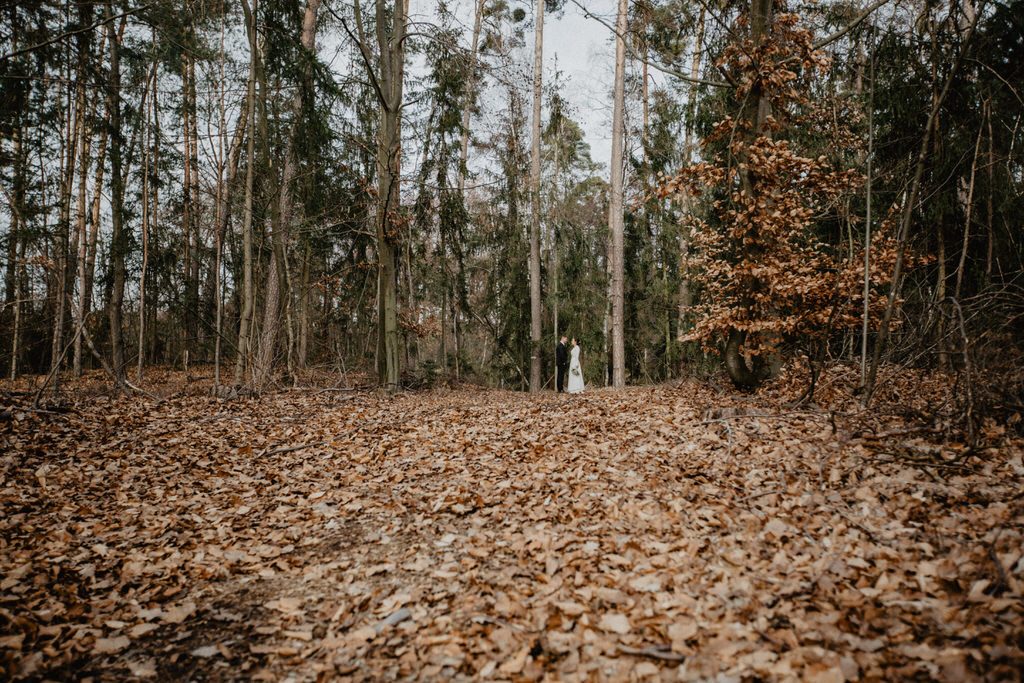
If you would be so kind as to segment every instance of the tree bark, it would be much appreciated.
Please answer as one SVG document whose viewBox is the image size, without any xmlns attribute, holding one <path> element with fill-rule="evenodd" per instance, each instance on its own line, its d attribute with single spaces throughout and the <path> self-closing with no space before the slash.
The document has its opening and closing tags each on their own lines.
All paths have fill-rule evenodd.
<svg viewBox="0 0 1024 683">
<path fill-rule="evenodd" d="M 376 164 L 378 187 L 376 223 L 378 263 L 378 310 L 377 367 L 379 384 L 391 393 L 398 389 L 400 354 L 397 317 L 396 257 L 400 232 L 400 161 L 401 153 L 400 120 L 403 92 L 406 27 L 406 8 L 404 0 L 394 0 L 391 28 L 387 29 L 386 0 L 376 0 L 376 33 L 378 45 L 378 75 L 381 121 L 378 136 Z M 361 16 L 357 18 L 361 26 Z"/>
<path fill-rule="evenodd" d="M 240 111 L 233 139 L 228 150 L 227 177 L 219 183 L 218 196 L 218 223 L 216 239 L 216 283 L 215 287 L 216 303 L 215 376 L 215 385 L 220 386 L 220 362 L 223 326 L 222 279 L 224 242 L 230 220 L 229 200 L 231 189 L 236 179 L 241 151 L 248 125 L 248 103 L 245 103 Z M 251 256 L 251 240 L 250 242 L 250 258 Z"/>
<path fill-rule="evenodd" d="M 958 302 L 960 299 L 969 243 L 977 166 L 984 126 L 980 126 L 978 132 L 972 160 L 966 203 L 963 241 L 955 279 L 954 297 Z"/>
<path fill-rule="evenodd" d="M 119 381 L 123 383 L 125 376 L 125 365 L 122 323 L 122 314 L 126 273 L 125 262 L 127 247 L 123 225 L 123 196 L 121 123 L 120 110 L 120 39 L 112 23 L 107 24 L 110 58 L 110 71 L 108 81 L 108 116 L 111 163 L 110 199 L 112 228 L 110 258 L 112 278 L 111 293 L 108 305 L 113 370 Z M 108 19 L 113 15 L 111 3 L 107 2 L 105 10 Z"/>
<path fill-rule="evenodd" d="M 13 306 L 12 321 L 11 348 L 9 375 L 11 380 L 17 379 L 18 373 L 18 363 L 20 356 L 22 296 L 20 284 L 24 270 L 24 239 L 22 226 L 26 176 L 25 167 L 26 162 L 23 141 L 23 118 L 18 115 L 18 121 L 12 130 L 13 144 L 12 156 L 13 170 L 13 197 L 11 203 L 11 222 L 9 231 L 6 279 L 6 306 Z"/>
<path fill-rule="evenodd" d="M 246 25 L 250 50 L 250 63 L 247 83 L 246 116 L 248 133 L 246 159 L 246 176 L 242 231 L 243 235 L 243 285 L 242 308 L 239 325 L 238 352 L 234 373 L 234 385 L 239 388 L 243 383 L 249 350 L 250 326 L 254 308 L 253 301 L 252 267 L 253 263 L 252 244 L 253 196 L 256 128 L 255 123 L 255 82 L 258 50 L 256 33 L 255 12 L 257 8 L 257 0 L 253 0 L 252 10 L 246 0 L 241 1 L 246 20 Z"/>
<path fill-rule="evenodd" d="M 476 71 L 483 12 L 487 0 L 478 0 L 475 4 L 474 21 L 470 50 L 469 76 L 466 83 L 466 89 L 462 112 L 460 150 L 460 160 L 458 186 L 460 196 L 464 197 L 467 172 L 468 152 L 470 133 L 471 110 L 475 100 L 476 78 Z"/>
<path fill-rule="evenodd" d="M 291 107 L 293 119 L 286 145 L 280 191 L 278 195 L 277 220 L 272 238 L 273 250 L 267 276 L 266 297 L 259 357 L 256 367 L 257 376 L 256 385 L 260 388 L 266 385 L 272 373 L 281 323 L 282 311 L 287 321 L 288 347 L 286 355 L 289 374 L 291 378 L 293 343 L 290 316 L 292 295 L 287 260 L 287 253 L 289 249 L 293 206 L 293 187 L 298 161 L 295 157 L 295 139 L 300 133 L 301 117 L 304 105 L 303 98 L 306 88 L 301 87 L 296 90 Z M 301 37 L 302 48 L 309 54 L 305 57 L 311 61 L 315 59 L 316 24 L 321 0 L 308 0 L 304 13 Z M 308 65 L 303 69 L 308 73 Z"/>
<path fill-rule="evenodd" d="M 533 78 L 533 103 L 530 191 L 531 203 L 531 223 L 529 241 L 530 254 L 529 259 L 531 325 L 530 343 L 530 392 L 539 392 L 541 388 L 541 349 L 542 327 L 540 230 L 540 184 L 541 162 L 540 156 L 542 84 L 543 76 L 543 48 L 544 0 L 536 0 Z"/>
<path fill-rule="evenodd" d="M 733 328 L 728 336 L 724 357 L 726 369 L 735 386 L 746 389 L 755 388 L 764 378 L 758 368 L 749 368 L 741 351 L 747 336 L 745 332 Z M 747 129 L 744 134 L 752 141 L 762 134 L 764 123 L 769 114 L 770 104 L 759 84 L 755 83 L 747 97 L 742 108 L 741 119 L 745 122 Z M 760 46 L 767 38 L 771 28 L 773 0 L 750 0 L 750 38 L 753 46 Z M 754 181 L 741 159 L 740 170 L 740 180 L 744 191 L 748 196 L 752 194 Z"/>
<path fill-rule="evenodd" d="M 611 324 L 612 386 L 625 387 L 624 299 L 624 152 L 624 111 L 626 35 L 628 16 L 628 0 L 619 0 L 616 30 L 616 54 L 613 117 L 612 126 L 611 175 L 609 218 L 611 245 L 610 253 L 611 287 Z"/>
<path fill-rule="evenodd" d="M 96 167 L 93 185 L 89 223 L 88 244 L 82 247 L 84 254 L 84 268 L 81 273 L 81 282 L 78 317 L 79 321 L 85 321 L 91 310 L 100 223 L 102 215 L 101 210 L 102 191 L 105 175 L 106 155 L 110 133 L 108 126 L 101 126 L 98 150 L 96 157 Z M 82 334 L 76 330 L 74 350 L 74 373 L 80 377 L 82 370 Z M 105 106 L 109 107 L 109 96 Z M 109 112 L 105 114 L 109 119 Z"/>
<path fill-rule="evenodd" d="M 686 262 L 689 256 L 690 236 L 688 228 L 680 231 L 680 278 L 678 294 L 678 311 L 677 338 L 681 339 L 689 327 L 689 313 L 693 303 L 693 296 L 687 274 Z M 684 165 L 692 164 L 694 145 L 694 122 L 696 109 L 697 87 L 695 83 L 690 83 L 686 114 L 687 118 L 684 148 Z M 705 10 L 702 6 L 698 21 L 698 31 L 694 44 L 690 74 L 692 80 L 696 81 L 700 72 L 703 50 L 703 43 L 705 31 Z M 692 210 L 688 194 L 683 208 L 688 211 Z"/>
<path fill-rule="evenodd" d="M 195 257 L 193 246 L 193 222 L 192 167 L 195 162 L 192 149 L 191 119 L 195 116 L 194 104 L 191 98 L 191 89 L 189 85 L 189 54 L 184 52 L 181 59 L 182 97 L 182 117 L 184 140 L 182 183 L 182 246 L 183 252 L 182 275 L 184 287 L 182 299 L 182 351 L 185 355 L 185 362 L 187 366 L 189 352 L 193 345 L 195 334 L 195 318 L 196 312 L 195 303 L 192 297 L 193 288 L 192 277 L 192 262 Z"/>
<path fill-rule="evenodd" d="M 141 197 L 142 205 L 141 227 L 142 237 L 142 260 L 139 278 L 138 345 L 136 376 L 136 381 L 142 383 L 146 351 L 145 339 L 146 325 L 145 309 L 146 305 L 146 284 L 149 254 L 149 241 L 151 214 L 149 193 L 150 189 L 151 168 L 150 164 L 151 156 L 151 146 L 150 109 L 146 106 L 145 113 L 145 120 L 144 145 L 142 159 L 142 193 Z M 155 81 L 157 65 L 155 62 L 151 68 L 151 79 Z"/>
<path fill-rule="evenodd" d="M 901 289 L 905 256 L 905 248 L 907 241 L 930 143 L 937 126 L 938 114 L 962 63 L 966 47 L 973 35 L 977 21 L 976 14 L 963 40 L 961 50 L 947 74 L 942 90 L 933 99 L 916 159 L 914 172 L 900 219 L 897 237 L 897 254 L 885 310 L 881 321 L 869 371 L 866 379 L 863 403 L 865 408 L 869 406 L 874 392 L 882 351 L 887 340 L 897 297 Z"/>
</svg>

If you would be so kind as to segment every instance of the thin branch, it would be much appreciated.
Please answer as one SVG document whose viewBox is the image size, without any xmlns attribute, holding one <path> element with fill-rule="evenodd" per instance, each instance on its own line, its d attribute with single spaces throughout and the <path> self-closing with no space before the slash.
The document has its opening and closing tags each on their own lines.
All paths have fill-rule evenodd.
<svg viewBox="0 0 1024 683">
<path fill-rule="evenodd" d="M 692 77 L 679 70 L 651 61 L 644 56 L 637 53 L 628 40 L 623 36 L 619 36 L 618 32 L 615 27 L 602 18 L 592 13 L 577 0 L 571 0 L 583 13 L 586 17 L 596 20 L 610 30 L 614 34 L 623 39 L 631 56 L 653 68 L 664 73 L 694 84 L 725 88 L 730 87 L 730 83 L 706 80 Z"/>
<path fill-rule="evenodd" d="M 142 11 L 151 7 L 153 3 L 148 4 L 132 9 L 116 15 L 100 19 L 90 25 L 54 36 L 38 44 L 23 48 L 7 54 L 0 57 L 0 63 L 21 55 L 36 51 L 57 42 L 78 34 L 90 31 L 98 27 Z"/>
<path fill-rule="evenodd" d="M 889 0 L 876 0 L 851 22 L 841 29 L 826 37 L 814 43 L 813 48 L 817 50 L 823 48 L 841 38 L 855 28 L 867 18 L 876 10 L 891 1 Z"/>
<path fill-rule="evenodd" d="M 357 29 L 360 35 L 358 36 L 352 32 L 343 16 L 339 15 L 329 4 L 324 3 L 324 7 L 342 24 L 343 28 L 352 41 L 356 44 L 370 78 L 371 84 L 381 104 L 386 108 L 388 107 L 388 102 L 377 79 L 376 73 L 371 62 L 369 51 L 365 44 L 361 21 L 357 14 Z M 358 2 L 356 6 L 358 8 Z"/>
<path fill-rule="evenodd" d="M 1024 100 L 1016 89 L 1001 75 L 990 66 L 982 61 L 972 58 L 967 58 L 967 61 L 970 61 L 980 65 L 986 69 L 999 79 L 1007 87 L 1022 106 L 1024 106 Z"/>
</svg>

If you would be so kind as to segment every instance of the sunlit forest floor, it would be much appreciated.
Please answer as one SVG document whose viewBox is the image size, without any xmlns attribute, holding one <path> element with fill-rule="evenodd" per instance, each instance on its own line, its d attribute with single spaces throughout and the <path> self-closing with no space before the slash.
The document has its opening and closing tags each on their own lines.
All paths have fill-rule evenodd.
<svg viewBox="0 0 1024 683">
<path fill-rule="evenodd" d="M 876 409 L 862 412 L 851 393 L 856 369 L 837 367 L 824 376 L 816 407 L 788 407 L 801 378 L 782 379 L 753 397 L 696 381 L 653 387 L 593 391 L 574 397 L 468 389 L 382 394 L 314 387 L 225 401 L 209 397 L 210 372 L 199 377 L 154 370 L 146 387 L 165 400 L 112 395 L 103 375 L 92 375 L 34 411 L 28 382 L 0 386 L 0 678 L 256 680 L 712 680 L 892 680 L 902 678 L 1019 680 L 1024 662 L 1024 461 L 1024 444 L 1003 426 L 989 421 L 973 450 L 940 420 L 947 382 L 926 375 L 887 381 Z"/>
</svg>

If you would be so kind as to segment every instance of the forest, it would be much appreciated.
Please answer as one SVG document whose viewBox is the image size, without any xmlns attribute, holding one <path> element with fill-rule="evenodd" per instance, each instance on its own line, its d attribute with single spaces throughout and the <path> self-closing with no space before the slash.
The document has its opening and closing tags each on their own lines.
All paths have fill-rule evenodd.
<svg viewBox="0 0 1024 683">
<path fill-rule="evenodd" d="M 253 3 L 38 3 L 6 6 L 0 81 L 3 91 L 4 363 L 9 375 L 52 372 L 54 383 L 105 363 L 120 382 L 142 383 L 148 366 L 214 365 L 218 388 L 259 390 L 296 384 L 308 368 L 368 374 L 390 389 L 463 381 L 516 389 L 552 388 L 554 341 L 565 331 L 586 341 L 588 383 L 617 386 L 708 374 L 725 366 L 738 387 L 754 388 L 791 360 L 815 373 L 827 361 L 859 362 L 869 388 L 881 362 L 987 372 L 1008 381 L 986 398 L 994 409 L 1017 403 L 1022 250 L 1017 238 L 1021 201 L 1021 4 L 924 2 L 781 4 L 634 1 L 598 17 L 580 3 L 533 5 L 497 1 L 419 8 L 413 24 L 403 4 Z M 605 25 L 615 44 L 611 158 L 594 158 L 582 122 L 599 115 L 566 102 L 560 71 L 543 72 L 543 13 L 581 12 Z"/>
<path fill-rule="evenodd" d="M 211 680 L 1018 680 L 1024 665 L 1024 422 L 1024 1 L 991 0 L 43 0 L 0 5 L 0 375 L 0 678 Z M 555 345 L 563 335 L 579 342 L 583 394 L 561 396 Z"/>
</svg>

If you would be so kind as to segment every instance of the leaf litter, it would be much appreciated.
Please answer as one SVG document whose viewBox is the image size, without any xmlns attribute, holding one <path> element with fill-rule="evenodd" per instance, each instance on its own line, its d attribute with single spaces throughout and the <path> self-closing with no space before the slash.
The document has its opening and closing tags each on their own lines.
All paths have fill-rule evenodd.
<svg viewBox="0 0 1024 683">
<path fill-rule="evenodd" d="M 59 410 L 35 411 L 12 392 L 0 432 L 0 678 L 28 679 L 85 677 L 277 680 L 766 680 L 1019 679 L 1024 662 L 1023 443 L 1002 425 L 986 423 L 984 444 L 970 450 L 945 431 L 922 428 L 920 417 L 942 399 L 936 383 L 890 387 L 890 411 L 856 412 L 842 376 L 825 377 L 818 398 L 828 409 L 800 411 L 784 407 L 784 383 L 756 398 L 728 395 L 698 382 L 560 397 L 468 389 L 404 394 L 285 392 L 227 402 L 180 390 L 161 403 L 84 391 L 68 393 Z"/>
</svg>

